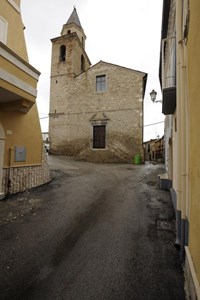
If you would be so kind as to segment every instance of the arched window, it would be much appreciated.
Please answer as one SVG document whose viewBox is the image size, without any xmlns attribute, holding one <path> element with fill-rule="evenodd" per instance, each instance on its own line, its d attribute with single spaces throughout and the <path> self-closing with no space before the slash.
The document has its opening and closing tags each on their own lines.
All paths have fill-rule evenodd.
<svg viewBox="0 0 200 300">
<path fill-rule="evenodd" d="M 71 32 L 71 30 L 69 30 L 68 29 L 67 34 L 70 34 Z"/>
<path fill-rule="evenodd" d="M 63 62 L 65 61 L 66 57 L 66 46 L 64 45 L 63 44 L 60 48 L 60 61 Z"/>
<path fill-rule="evenodd" d="M 85 59 L 83 55 L 81 55 L 81 70 L 82 72 L 85 71 Z"/>
</svg>

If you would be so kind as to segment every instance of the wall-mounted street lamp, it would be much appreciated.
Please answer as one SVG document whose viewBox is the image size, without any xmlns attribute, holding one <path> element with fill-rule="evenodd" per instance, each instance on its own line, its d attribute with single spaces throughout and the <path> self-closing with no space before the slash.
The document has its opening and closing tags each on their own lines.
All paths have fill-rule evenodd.
<svg viewBox="0 0 200 300">
<path fill-rule="evenodd" d="M 150 94 L 151 99 L 153 103 L 162 103 L 162 100 L 156 100 L 157 92 L 154 90 L 152 90 Z"/>
</svg>

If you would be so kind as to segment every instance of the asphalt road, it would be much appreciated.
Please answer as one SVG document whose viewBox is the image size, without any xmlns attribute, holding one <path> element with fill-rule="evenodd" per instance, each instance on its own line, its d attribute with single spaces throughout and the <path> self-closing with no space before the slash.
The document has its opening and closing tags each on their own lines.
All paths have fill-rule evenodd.
<svg viewBox="0 0 200 300">
<path fill-rule="evenodd" d="M 0 300 L 10 299 L 62 300 L 126 300 L 130 299 L 139 300 L 185 300 L 184 277 L 178 253 L 174 246 L 175 237 L 173 208 L 167 191 L 161 191 L 157 185 L 157 174 L 163 172 L 163 165 L 101 164 L 78 162 L 61 157 L 49 156 L 49 160 L 52 170 L 52 182 L 27 192 L 9 197 L 0 203 Z"/>
</svg>

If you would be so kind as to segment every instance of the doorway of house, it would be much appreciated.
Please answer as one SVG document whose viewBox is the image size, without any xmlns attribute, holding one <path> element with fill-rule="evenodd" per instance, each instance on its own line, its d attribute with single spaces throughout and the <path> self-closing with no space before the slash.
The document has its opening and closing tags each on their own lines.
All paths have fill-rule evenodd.
<svg viewBox="0 0 200 300">
<path fill-rule="evenodd" d="M 0 122 L 0 201 L 3 197 L 4 199 L 4 193 L 2 193 L 2 184 L 3 170 L 3 166 L 4 150 L 5 138 L 5 134 L 2 126 Z"/>
</svg>

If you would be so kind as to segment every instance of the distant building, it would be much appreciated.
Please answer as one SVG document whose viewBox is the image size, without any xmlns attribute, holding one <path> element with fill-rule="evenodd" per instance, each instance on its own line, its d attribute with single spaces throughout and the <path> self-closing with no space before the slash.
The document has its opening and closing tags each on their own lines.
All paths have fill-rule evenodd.
<svg viewBox="0 0 200 300">
<path fill-rule="evenodd" d="M 155 140 L 155 160 L 157 160 L 159 162 L 164 162 L 165 154 L 165 149 L 164 136 L 161 138 L 159 138 Z"/>
<path fill-rule="evenodd" d="M 151 161 L 155 159 L 155 139 L 152 139 L 143 143 L 144 148 L 145 160 L 146 161 Z"/>
<path fill-rule="evenodd" d="M 42 132 L 42 137 L 43 143 L 47 143 L 48 145 L 49 141 L 49 132 Z"/>
<path fill-rule="evenodd" d="M 145 160 L 148 161 L 164 162 L 165 152 L 164 139 L 164 135 L 162 138 L 154 139 L 152 139 L 143 143 L 145 156 Z"/>
<path fill-rule="evenodd" d="M 43 149 L 42 138 L 38 114 L 36 105 L 37 87 L 37 83 L 40 73 L 28 63 L 28 58 L 23 30 L 24 26 L 22 22 L 20 8 L 20 0 L 11 1 L 1 0 L 0 11 L 0 198 L 2 198 L 8 193 L 16 193 L 42 184 L 50 180 L 49 170 Z"/>
<path fill-rule="evenodd" d="M 50 94 L 50 121 L 49 126 L 50 152 L 74 157 L 78 159 L 93 161 L 107 162 L 116 161 L 131 161 L 136 154 L 140 154 L 143 158 L 143 149 L 142 145 L 143 137 L 143 101 L 145 90 L 147 77 L 146 73 L 130 69 L 102 61 L 92 66 L 85 50 L 85 43 L 86 37 L 77 14 L 76 9 L 74 9 L 66 24 L 63 25 L 61 36 L 52 39 L 51 87 Z"/>
</svg>

